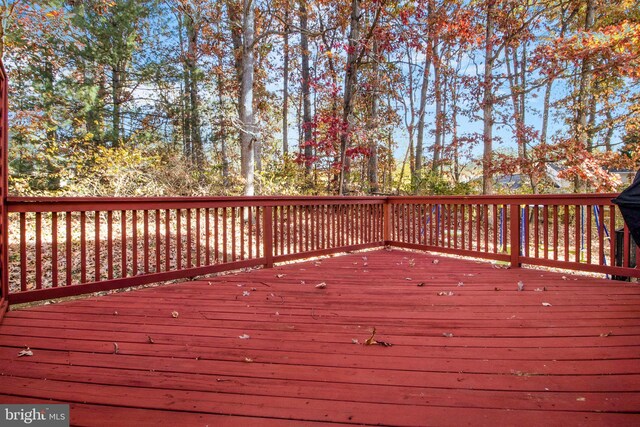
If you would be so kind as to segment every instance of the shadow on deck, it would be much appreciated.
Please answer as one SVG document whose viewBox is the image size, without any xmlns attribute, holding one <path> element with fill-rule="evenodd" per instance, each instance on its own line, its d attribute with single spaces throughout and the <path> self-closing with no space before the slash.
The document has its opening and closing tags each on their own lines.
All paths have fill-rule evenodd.
<svg viewBox="0 0 640 427">
<path fill-rule="evenodd" d="M 230 425 L 373 424 L 413 426 L 436 425 L 639 425 L 640 412 L 640 289 L 638 285 L 524 269 L 496 269 L 490 264 L 396 250 L 378 250 L 189 282 L 8 312 L 0 327 L 0 403 L 70 402 L 72 425 Z M 389 347 L 364 344 L 376 327 L 376 339 L 393 344 Z M 17 357 L 23 346 L 30 346 L 33 357 Z M 518 292 L 518 281 L 524 282 L 524 291 Z M 325 281 L 324 290 L 315 286 Z"/>
</svg>

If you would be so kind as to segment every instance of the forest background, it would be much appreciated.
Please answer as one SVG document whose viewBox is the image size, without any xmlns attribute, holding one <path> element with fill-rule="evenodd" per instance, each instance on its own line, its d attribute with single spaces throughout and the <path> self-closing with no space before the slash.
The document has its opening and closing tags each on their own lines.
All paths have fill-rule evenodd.
<svg viewBox="0 0 640 427">
<path fill-rule="evenodd" d="M 637 1 L 571 0 L 416 0 L 412 1 L 250 0 L 66 0 L 1 0 L 0 52 L 10 80 L 10 192 L 14 195 L 84 195 L 107 196 L 149 195 L 324 194 L 465 194 L 507 192 L 535 193 L 617 190 L 622 184 L 612 170 L 637 169 L 640 159 L 640 6 Z M 515 188 L 500 186 L 500 178 L 518 175 L 520 184 Z M 554 169 L 570 185 L 559 189 L 549 175 Z"/>
</svg>

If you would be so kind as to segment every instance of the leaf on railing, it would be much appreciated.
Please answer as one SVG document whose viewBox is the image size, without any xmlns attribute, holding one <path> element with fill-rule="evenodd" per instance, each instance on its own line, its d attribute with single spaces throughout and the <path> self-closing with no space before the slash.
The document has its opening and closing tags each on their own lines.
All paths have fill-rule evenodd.
<svg viewBox="0 0 640 427">
<path fill-rule="evenodd" d="M 179 317 L 179 313 L 176 311 L 172 311 L 171 315 L 173 318 L 177 318 Z"/>
<path fill-rule="evenodd" d="M 33 356 L 33 354 L 32 350 L 28 347 L 27 347 L 23 350 L 22 350 L 18 353 L 18 357 Z"/>
<path fill-rule="evenodd" d="M 320 289 L 325 289 L 327 286 L 328 285 L 324 282 L 322 282 L 318 284 L 315 287 L 315 288 Z"/>
</svg>

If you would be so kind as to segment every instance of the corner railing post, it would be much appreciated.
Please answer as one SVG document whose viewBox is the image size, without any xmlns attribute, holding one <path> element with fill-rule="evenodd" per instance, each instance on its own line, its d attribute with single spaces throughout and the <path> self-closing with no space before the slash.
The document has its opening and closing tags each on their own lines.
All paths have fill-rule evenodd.
<svg viewBox="0 0 640 427">
<path fill-rule="evenodd" d="M 520 205 L 516 203 L 510 204 L 510 214 L 509 218 L 510 226 L 510 262 L 511 268 L 517 268 L 521 266 L 520 259 Z"/>
<path fill-rule="evenodd" d="M 385 198 L 383 206 L 383 242 L 385 245 L 391 240 L 390 235 L 390 227 L 391 205 L 389 199 Z"/>
<path fill-rule="evenodd" d="M 273 227 L 274 229 L 273 220 L 273 206 L 265 206 L 264 210 L 263 223 L 263 251 L 265 259 L 265 268 L 273 268 Z"/>
</svg>

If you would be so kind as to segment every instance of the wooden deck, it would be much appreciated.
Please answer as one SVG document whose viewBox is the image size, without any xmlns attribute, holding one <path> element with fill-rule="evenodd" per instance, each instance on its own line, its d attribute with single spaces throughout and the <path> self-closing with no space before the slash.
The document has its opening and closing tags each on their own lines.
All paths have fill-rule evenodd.
<svg viewBox="0 0 640 427">
<path fill-rule="evenodd" d="M 637 285 L 523 269 L 496 269 L 490 264 L 395 250 L 379 250 L 237 274 L 8 312 L 0 327 L 0 403 L 70 402 L 73 425 L 274 425 L 355 424 L 419 426 L 432 425 L 563 425 L 640 425 L 640 289 Z M 394 345 L 363 345 L 376 327 L 375 339 Z M 34 356 L 17 357 L 23 346 L 30 346 Z M 519 293 L 517 282 L 524 282 L 524 290 Z M 325 281 L 326 289 L 315 287 Z"/>
</svg>

